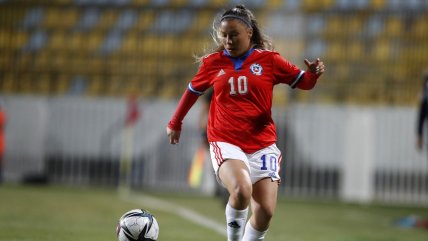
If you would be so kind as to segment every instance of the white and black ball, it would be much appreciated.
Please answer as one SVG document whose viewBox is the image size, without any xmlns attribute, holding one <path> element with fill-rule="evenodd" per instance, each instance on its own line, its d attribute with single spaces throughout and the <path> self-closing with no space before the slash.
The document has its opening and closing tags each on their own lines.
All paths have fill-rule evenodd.
<svg viewBox="0 0 428 241">
<path fill-rule="evenodd" d="M 157 221 L 153 215 L 149 212 L 143 209 L 134 209 L 127 212 L 120 217 L 119 222 L 116 229 L 116 233 L 119 241 L 153 241 L 157 240 L 159 233 L 159 226 Z"/>
</svg>

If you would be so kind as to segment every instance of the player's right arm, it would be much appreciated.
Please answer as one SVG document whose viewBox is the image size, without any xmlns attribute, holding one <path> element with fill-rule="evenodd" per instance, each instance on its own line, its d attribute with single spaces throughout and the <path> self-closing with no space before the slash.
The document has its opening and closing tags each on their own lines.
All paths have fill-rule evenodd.
<svg viewBox="0 0 428 241">
<path fill-rule="evenodd" d="M 199 96 L 197 93 L 193 92 L 190 90 L 191 86 L 189 83 L 189 87 L 188 87 L 181 98 L 179 103 L 173 116 L 169 122 L 167 128 L 167 135 L 169 136 L 171 145 L 172 144 L 177 144 L 179 143 L 180 133 L 181 135 L 182 122 L 184 118 L 188 112 L 195 103 L 197 100 Z"/>
<path fill-rule="evenodd" d="M 203 94 L 205 90 L 209 87 L 209 81 L 208 71 L 206 67 L 207 65 L 203 63 L 200 68 L 198 72 L 189 84 L 187 88 L 181 98 L 174 114 L 167 126 L 166 130 L 170 140 L 170 144 L 178 144 L 181 132 L 182 126 L 182 122 L 184 118 L 188 112 L 195 103 L 199 97 L 199 96 Z"/>
</svg>

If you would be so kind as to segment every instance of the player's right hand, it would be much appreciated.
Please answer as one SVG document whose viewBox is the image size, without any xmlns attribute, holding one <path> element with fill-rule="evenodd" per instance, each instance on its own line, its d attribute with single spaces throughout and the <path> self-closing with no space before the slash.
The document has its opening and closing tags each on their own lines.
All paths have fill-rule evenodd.
<svg viewBox="0 0 428 241">
<path fill-rule="evenodd" d="M 179 139 L 180 137 L 181 131 L 177 131 L 170 129 L 172 128 L 167 127 L 166 130 L 170 140 L 170 144 L 177 144 L 179 143 Z"/>
</svg>

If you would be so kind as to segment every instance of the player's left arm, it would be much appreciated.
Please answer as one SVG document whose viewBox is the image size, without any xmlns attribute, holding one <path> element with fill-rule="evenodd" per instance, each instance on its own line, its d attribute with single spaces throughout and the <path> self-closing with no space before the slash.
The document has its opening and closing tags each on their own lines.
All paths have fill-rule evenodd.
<svg viewBox="0 0 428 241">
<path fill-rule="evenodd" d="M 316 60 L 312 62 L 307 59 L 304 60 L 305 65 L 307 66 L 307 70 L 305 72 L 302 77 L 302 80 L 296 86 L 300 89 L 312 89 L 315 85 L 318 78 L 323 74 L 325 70 L 325 66 L 323 62 L 318 57 Z"/>
<path fill-rule="evenodd" d="M 307 67 L 306 71 L 300 69 L 296 66 L 280 56 L 280 55 L 276 53 L 273 59 L 274 63 L 273 64 L 274 68 L 273 70 L 275 78 L 279 83 L 284 83 L 289 84 L 291 88 L 297 88 L 307 90 L 312 89 L 315 85 L 320 75 L 325 71 L 325 67 L 323 62 L 318 58 L 312 62 L 306 59 L 304 62 Z"/>
</svg>

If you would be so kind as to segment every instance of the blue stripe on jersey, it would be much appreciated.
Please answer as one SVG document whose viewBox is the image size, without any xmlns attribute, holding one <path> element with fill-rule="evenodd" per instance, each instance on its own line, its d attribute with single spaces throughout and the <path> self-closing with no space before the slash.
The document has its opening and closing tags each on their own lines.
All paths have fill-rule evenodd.
<svg viewBox="0 0 428 241">
<path fill-rule="evenodd" d="M 254 49 L 252 47 L 247 53 L 240 57 L 235 58 L 235 57 L 230 56 L 226 49 L 223 51 L 226 56 L 227 56 L 233 61 L 234 65 L 234 69 L 237 70 L 241 70 L 242 68 L 243 63 L 246 59 L 247 57 L 253 53 Z"/>
<path fill-rule="evenodd" d="M 199 96 L 204 94 L 204 92 L 201 92 L 194 89 L 193 88 L 191 85 L 191 83 L 189 83 L 188 88 L 191 92 L 196 94 L 199 95 Z"/>
<path fill-rule="evenodd" d="M 304 71 L 302 69 L 296 78 L 290 86 L 291 88 L 295 88 L 302 78 L 304 73 L 306 72 Z"/>
</svg>

